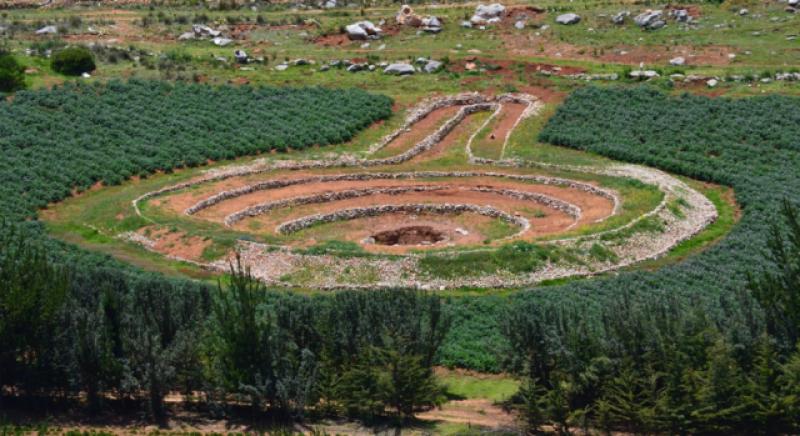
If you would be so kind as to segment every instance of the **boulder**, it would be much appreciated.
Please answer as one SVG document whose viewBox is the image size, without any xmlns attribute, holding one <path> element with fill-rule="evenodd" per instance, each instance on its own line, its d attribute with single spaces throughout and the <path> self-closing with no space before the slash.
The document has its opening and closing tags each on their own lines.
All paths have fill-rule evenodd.
<svg viewBox="0 0 800 436">
<path fill-rule="evenodd" d="M 443 63 L 439 61 L 433 60 L 429 60 L 425 65 L 423 68 L 426 73 L 434 73 L 438 71 L 443 67 Z"/>
<path fill-rule="evenodd" d="M 336 7 L 337 5 L 337 1 L 335 0 L 327 0 L 323 3 L 322 3 L 321 7 L 325 9 L 331 9 Z"/>
<path fill-rule="evenodd" d="M 363 64 L 353 64 L 347 67 L 347 71 L 353 73 L 363 71 L 367 67 Z"/>
<path fill-rule="evenodd" d="M 519 30 L 523 30 L 525 27 L 525 23 L 523 20 L 519 20 L 515 22 L 514 27 Z"/>
<path fill-rule="evenodd" d="M 796 7 L 800 6 L 800 0 L 788 0 L 787 2 L 788 6 L 795 7 Z"/>
<path fill-rule="evenodd" d="M 438 17 L 434 16 L 422 18 L 421 22 L 422 30 L 429 33 L 438 33 L 443 30 L 441 21 Z"/>
<path fill-rule="evenodd" d="M 204 37 L 217 37 L 221 36 L 222 32 L 218 30 L 213 29 L 208 26 L 200 24 L 195 24 L 192 26 L 192 30 L 197 36 Z"/>
<path fill-rule="evenodd" d="M 276 66 L 275 65 L 275 70 L 280 71 L 284 71 L 288 69 L 289 67 L 289 65 L 284 63 Z"/>
<path fill-rule="evenodd" d="M 295 60 L 294 59 L 293 63 L 295 66 L 299 66 L 308 65 L 311 63 L 309 60 L 301 58 L 299 58 Z"/>
<path fill-rule="evenodd" d="M 196 38 L 196 34 L 193 32 L 184 32 L 186 33 L 182 33 L 178 38 L 178 41 L 182 41 L 193 40 Z"/>
<path fill-rule="evenodd" d="M 706 83 L 709 88 L 712 88 L 717 86 L 719 82 L 717 79 L 712 79 L 714 78 L 710 79 L 706 82 Z"/>
<path fill-rule="evenodd" d="M 410 75 L 415 73 L 416 71 L 412 65 L 404 63 L 396 63 L 388 65 L 383 71 L 385 74 L 404 75 Z"/>
<path fill-rule="evenodd" d="M 637 79 L 641 79 L 643 80 L 647 79 L 651 79 L 659 77 L 659 75 L 656 71 L 650 70 L 634 70 L 629 73 L 629 77 Z"/>
<path fill-rule="evenodd" d="M 689 14 L 688 10 L 684 9 L 676 9 L 671 12 L 671 15 L 676 21 L 681 22 L 687 22 L 691 21 L 691 17 Z"/>
<path fill-rule="evenodd" d="M 248 61 L 248 56 L 246 52 L 242 50 L 235 50 L 234 52 L 234 56 L 237 62 L 240 63 L 247 63 Z"/>
<path fill-rule="evenodd" d="M 355 40 L 378 39 L 382 31 L 382 29 L 374 25 L 372 22 L 364 20 L 352 24 L 345 27 L 345 32 L 350 40 Z"/>
<path fill-rule="evenodd" d="M 402 5 L 395 18 L 398 24 L 403 25 L 418 25 L 417 22 L 419 18 L 414 12 L 414 10 L 408 5 Z"/>
<path fill-rule="evenodd" d="M 58 33 L 58 29 L 56 26 L 50 25 L 46 26 L 39 29 L 34 33 L 37 35 L 47 35 L 56 34 Z"/>
<path fill-rule="evenodd" d="M 652 26 L 656 25 L 659 21 L 663 23 L 662 17 L 664 11 L 658 10 L 648 10 L 634 17 L 634 21 L 639 27 L 646 28 L 653 28 Z M 663 28 L 663 24 L 659 25 Z"/>
<path fill-rule="evenodd" d="M 745 8 L 743 8 L 738 11 L 738 15 L 743 16 L 745 16 L 749 14 L 749 10 Z"/>
<path fill-rule="evenodd" d="M 576 14 L 572 13 L 568 13 L 560 15 L 556 18 L 556 22 L 563 25 L 571 25 L 579 23 L 582 18 Z"/>
<path fill-rule="evenodd" d="M 612 23 L 617 25 L 621 25 L 625 23 L 627 17 L 631 15 L 629 11 L 622 11 L 612 16 Z"/>
<path fill-rule="evenodd" d="M 686 58 L 678 56 L 680 57 L 676 57 L 670 60 L 670 64 L 674 66 L 681 66 L 685 64 L 685 59 Z"/>
<path fill-rule="evenodd" d="M 477 6 L 474 14 L 470 20 L 472 24 L 478 25 L 479 24 L 489 24 L 499 22 L 501 16 L 505 11 L 505 7 L 501 4 L 498 3 L 488 4 L 489 5 L 480 4 Z"/>
<path fill-rule="evenodd" d="M 465 21 L 467 20 L 463 21 L 460 24 L 462 28 L 472 28 L 473 26 L 471 21 Z"/>
<path fill-rule="evenodd" d="M 222 47 L 226 46 L 232 43 L 233 41 L 232 39 L 221 37 L 216 37 L 212 39 L 212 42 L 216 45 Z"/>
</svg>

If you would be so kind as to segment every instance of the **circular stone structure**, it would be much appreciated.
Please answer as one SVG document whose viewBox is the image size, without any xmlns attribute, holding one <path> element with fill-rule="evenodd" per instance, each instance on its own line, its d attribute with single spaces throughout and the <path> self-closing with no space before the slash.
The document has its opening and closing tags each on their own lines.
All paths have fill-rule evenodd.
<svg viewBox="0 0 800 436">
<path fill-rule="evenodd" d="M 538 113 L 542 105 L 535 97 L 519 93 L 490 97 L 472 93 L 427 100 L 407 112 L 404 124 L 371 146 L 365 156 L 341 155 L 331 159 L 302 161 L 259 159 L 248 165 L 232 165 L 210 170 L 191 180 L 147 193 L 132 201 L 137 214 L 152 219 L 139 208 L 142 203 L 184 220 L 254 236 L 262 241 L 238 240 L 235 250 L 254 275 L 268 283 L 321 289 L 411 287 L 438 289 L 461 287 L 503 287 L 527 285 L 543 280 L 608 271 L 662 255 L 678 243 L 691 237 L 717 218 L 711 201 L 678 179 L 660 171 L 636 165 L 614 164 L 601 167 L 582 167 L 546 164 L 505 158 L 506 147 L 517 125 Z M 539 268 L 510 274 L 501 264 L 495 272 L 447 277 L 431 272 L 430 265 L 459 261 L 459 256 L 480 256 L 511 247 L 525 256 L 526 245 L 535 243 L 552 256 Z M 663 197 L 656 207 L 633 217 L 623 214 L 623 195 L 592 179 L 597 177 L 635 179 L 660 191 Z M 231 252 L 211 262 L 172 256 L 214 270 L 227 271 Z M 155 251 L 159 244 L 142 232 L 120 235 Z M 357 256 L 342 254 L 341 247 L 358 247 L 364 253 Z M 492 158 L 475 152 L 481 147 L 499 151 Z M 464 160 L 453 169 L 449 168 L 448 160 Z M 319 246 L 323 241 L 345 243 Z"/>
</svg>

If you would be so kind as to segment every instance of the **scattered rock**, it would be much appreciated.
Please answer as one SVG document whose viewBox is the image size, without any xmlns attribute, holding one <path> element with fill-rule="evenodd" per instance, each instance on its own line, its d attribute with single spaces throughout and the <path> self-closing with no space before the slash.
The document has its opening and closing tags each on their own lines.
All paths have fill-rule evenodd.
<svg viewBox="0 0 800 436">
<path fill-rule="evenodd" d="M 473 26 L 471 22 L 469 21 L 463 21 L 460 23 L 461 27 L 466 28 L 472 28 Z"/>
<path fill-rule="evenodd" d="M 630 16 L 630 12 L 628 11 L 622 11 L 612 16 L 612 23 L 618 25 L 622 25 L 626 22 L 626 18 Z"/>
<path fill-rule="evenodd" d="M 680 22 L 687 22 L 691 21 L 691 17 L 689 14 L 688 10 L 684 9 L 674 9 L 676 10 L 672 10 L 670 15 L 677 21 Z"/>
<path fill-rule="evenodd" d="M 274 67 L 276 71 L 284 71 L 288 69 L 290 65 L 283 63 Z"/>
<path fill-rule="evenodd" d="M 629 73 L 629 77 L 639 79 L 641 80 L 657 78 L 659 75 L 656 71 L 652 70 L 634 70 Z"/>
<path fill-rule="evenodd" d="M 643 28 L 652 30 L 657 29 L 664 26 L 665 23 L 662 18 L 663 11 L 659 10 L 648 10 L 633 18 L 636 25 Z"/>
<path fill-rule="evenodd" d="M 514 27 L 519 30 L 523 30 L 525 27 L 525 22 L 522 20 L 520 20 L 515 22 Z"/>
<path fill-rule="evenodd" d="M 238 63 L 247 63 L 248 61 L 248 56 L 246 52 L 242 50 L 235 50 L 234 53 L 234 57 Z"/>
<path fill-rule="evenodd" d="M 91 75 L 87 72 L 85 72 L 81 74 L 81 77 L 85 79 L 91 78 Z"/>
<path fill-rule="evenodd" d="M 219 30 L 215 30 L 208 26 L 200 24 L 194 24 L 192 27 L 192 31 L 199 37 L 218 37 L 223 33 Z"/>
<path fill-rule="evenodd" d="M 743 8 L 738 11 L 738 15 L 743 16 L 745 16 L 749 14 L 749 10 L 745 8 Z"/>
<path fill-rule="evenodd" d="M 193 40 L 196 38 L 196 34 L 193 32 L 185 32 L 178 37 L 178 41 L 182 41 Z"/>
<path fill-rule="evenodd" d="M 212 42 L 216 45 L 222 47 L 226 46 L 232 43 L 233 41 L 232 39 L 221 37 L 216 37 L 212 39 Z"/>
<path fill-rule="evenodd" d="M 556 18 L 556 22 L 563 25 L 571 25 L 579 23 L 582 18 L 576 14 L 572 13 L 568 13 L 560 15 Z"/>
<path fill-rule="evenodd" d="M 376 39 L 380 38 L 380 34 L 382 33 L 382 29 L 374 25 L 372 22 L 364 20 L 365 21 L 360 21 L 345 27 L 345 32 L 350 40 L 357 40 Z"/>
<path fill-rule="evenodd" d="M 685 59 L 686 58 L 678 56 L 680 57 L 676 57 L 670 60 L 670 64 L 674 66 L 681 66 L 685 64 Z"/>
<path fill-rule="evenodd" d="M 363 64 L 353 64 L 347 67 L 347 71 L 353 73 L 363 71 L 367 67 Z"/>
<path fill-rule="evenodd" d="M 325 64 L 321 66 L 319 70 L 321 72 L 325 72 L 329 70 L 330 68 L 330 66 L 326 64 Z"/>
<path fill-rule="evenodd" d="M 294 59 L 293 63 L 295 66 L 299 66 L 308 65 L 312 63 L 309 60 L 301 58 L 299 58 L 295 60 Z"/>
<path fill-rule="evenodd" d="M 706 82 L 706 83 L 709 88 L 713 88 L 717 86 L 719 82 L 717 79 L 712 79 L 714 78 L 710 79 Z"/>
<path fill-rule="evenodd" d="M 505 12 L 506 8 L 501 4 L 497 3 L 487 5 L 481 4 L 477 5 L 475 12 L 470 21 L 474 25 L 482 25 L 495 23 L 501 21 L 501 15 Z"/>
<path fill-rule="evenodd" d="M 50 25 L 41 28 L 34 33 L 37 35 L 47 35 L 56 34 L 58 33 L 58 29 L 56 26 Z"/>
<path fill-rule="evenodd" d="M 442 24 L 438 17 L 430 16 L 431 17 L 426 17 L 422 19 L 422 30 L 428 33 L 440 33 L 443 29 Z"/>
<path fill-rule="evenodd" d="M 396 64 L 391 64 L 386 67 L 383 72 L 386 74 L 403 75 L 410 75 L 415 73 L 416 71 L 412 65 L 404 63 L 394 63 Z"/>
<path fill-rule="evenodd" d="M 425 65 L 423 68 L 424 69 L 426 73 L 434 73 L 441 69 L 443 67 L 443 63 L 439 61 L 433 60 L 429 60 Z"/>
</svg>

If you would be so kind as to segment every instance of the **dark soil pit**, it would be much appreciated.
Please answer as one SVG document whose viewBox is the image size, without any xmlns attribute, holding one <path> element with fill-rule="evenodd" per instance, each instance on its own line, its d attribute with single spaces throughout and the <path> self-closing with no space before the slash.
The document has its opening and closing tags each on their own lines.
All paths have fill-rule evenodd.
<svg viewBox="0 0 800 436">
<path fill-rule="evenodd" d="M 410 226 L 397 229 L 380 232 L 372 236 L 376 244 L 385 245 L 410 245 L 433 244 L 444 240 L 445 236 L 442 232 L 435 230 L 429 226 Z"/>
</svg>

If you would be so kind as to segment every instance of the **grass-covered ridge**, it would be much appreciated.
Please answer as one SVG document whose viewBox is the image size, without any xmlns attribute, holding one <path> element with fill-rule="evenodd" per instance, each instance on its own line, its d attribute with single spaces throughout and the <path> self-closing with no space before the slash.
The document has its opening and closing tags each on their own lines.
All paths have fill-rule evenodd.
<svg viewBox="0 0 800 436">
<path fill-rule="evenodd" d="M 68 196 L 73 189 L 82 190 L 101 180 L 104 184 L 117 184 L 129 177 L 188 166 L 202 165 L 209 160 L 227 159 L 260 152 L 339 143 L 348 140 L 370 124 L 391 114 L 392 99 L 357 89 L 347 89 L 210 86 L 204 85 L 132 80 L 128 82 L 113 81 L 107 84 L 69 83 L 58 88 L 18 92 L 12 100 L 0 102 L 0 150 L 4 154 L 0 164 L 0 214 L 18 217 L 32 215 L 38 209 Z"/>
</svg>

